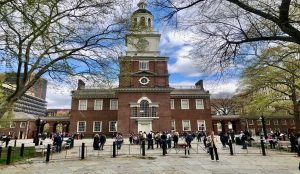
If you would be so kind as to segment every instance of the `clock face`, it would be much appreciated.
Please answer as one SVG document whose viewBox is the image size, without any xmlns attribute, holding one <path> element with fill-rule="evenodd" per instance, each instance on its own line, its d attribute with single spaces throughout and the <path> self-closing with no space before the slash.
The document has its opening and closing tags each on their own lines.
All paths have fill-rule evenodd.
<svg viewBox="0 0 300 174">
<path fill-rule="evenodd" d="M 139 41 L 137 43 L 137 49 L 142 51 L 147 50 L 148 50 L 149 44 L 149 42 L 145 39 L 139 39 Z"/>
<path fill-rule="evenodd" d="M 150 81 L 147 77 L 141 77 L 139 80 L 139 82 L 143 85 L 147 85 Z"/>
</svg>

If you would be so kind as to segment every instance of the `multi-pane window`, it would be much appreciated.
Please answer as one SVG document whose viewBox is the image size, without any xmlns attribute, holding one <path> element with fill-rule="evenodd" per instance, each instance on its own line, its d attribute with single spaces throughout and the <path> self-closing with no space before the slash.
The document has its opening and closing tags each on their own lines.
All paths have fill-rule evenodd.
<svg viewBox="0 0 300 174">
<path fill-rule="evenodd" d="M 85 132 L 86 130 L 86 122 L 84 121 L 78 121 L 77 124 L 77 132 Z"/>
<path fill-rule="evenodd" d="M 274 125 L 278 125 L 278 123 L 279 125 L 278 120 L 273 120 Z"/>
<path fill-rule="evenodd" d="M 139 70 L 149 70 L 149 62 L 147 61 L 139 61 Z"/>
<path fill-rule="evenodd" d="M 116 132 L 117 130 L 117 121 L 109 121 L 109 132 Z"/>
<path fill-rule="evenodd" d="M 79 100 L 79 105 L 78 110 L 87 110 L 87 100 Z"/>
<path fill-rule="evenodd" d="M 138 116 L 137 113 L 137 109 L 138 111 L 137 107 L 131 107 L 131 113 L 132 117 L 137 117 Z"/>
<path fill-rule="evenodd" d="M 283 125 L 287 125 L 287 123 L 285 119 L 283 120 L 281 120 L 281 124 Z"/>
<path fill-rule="evenodd" d="M 254 125 L 254 121 L 252 120 L 247 120 L 249 125 Z"/>
<path fill-rule="evenodd" d="M 103 100 L 95 100 L 94 105 L 94 110 L 102 110 L 103 108 Z"/>
<path fill-rule="evenodd" d="M 189 100 L 187 99 L 181 99 L 181 109 L 189 109 Z"/>
<path fill-rule="evenodd" d="M 203 99 L 196 99 L 196 109 L 204 109 L 204 104 Z"/>
<path fill-rule="evenodd" d="M 102 122 L 100 121 L 94 121 L 93 128 L 93 132 L 101 132 L 102 130 Z"/>
<path fill-rule="evenodd" d="M 110 102 L 110 110 L 118 110 L 118 100 L 116 99 L 111 99 Z"/>
<path fill-rule="evenodd" d="M 265 120 L 266 125 L 270 125 L 270 120 Z"/>
<path fill-rule="evenodd" d="M 170 101 L 171 109 L 175 109 L 174 100 L 175 99 L 171 99 Z"/>
<path fill-rule="evenodd" d="M 197 120 L 198 131 L 205 131 L 206 129 L 205 120 Z"/>
<path fill-rule="evenodd" d="M 291 120 L 290 121 L 291 126 L 292 125 L 296 124 L 295 123 L 293 119 Z"/>
<path fill-rule="evenodd" d="M 182 123 L 183 131 L 190 131 L 191 129 L 190 124 L 190 120 L 183 120 Z"/>
<path fill-rule="evenodd" d="M 13 121 L 10 125 L 10 128 L 15 128 L 16 127 L 16 123 L 14 122 Z"/>
<path fill-rule="evenodd" d="M 26 122 L 21 122 L 20 124 L 20 128 L 25 128 L 26 126 Z"/>
<path fill-rule="evenodd" d="M 142 100 L 140 103 L 140 116 L 143 117 L 148 117 L 149 115 L 149 102 L 146 100 Z"/>
<path fill-rule="evenodd" d="M 262 125 L 262 121 L 261 120 L 257 120 L 257 125 Z"/>
<path fill-rule="evenodd" d="M 151 117 L 156 117 L 157 115 L 157 108 L 156 107 L 152 107 L 151 110 Z"/>
<path fill-rule="evenodd" d="M 174 131 L 176 130 L 175 120 L 172 120 L 171 123 L 171 130 Z"/>
</svg>

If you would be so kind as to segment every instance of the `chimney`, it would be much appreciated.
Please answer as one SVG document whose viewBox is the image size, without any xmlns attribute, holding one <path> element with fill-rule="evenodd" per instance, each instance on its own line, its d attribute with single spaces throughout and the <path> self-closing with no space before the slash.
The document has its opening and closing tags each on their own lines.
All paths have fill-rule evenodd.
<svg viewBox="0 0 300 174">
<path fill-rule="evenodd" d="M 77 90 L 80 90 L 85 88 L 85 83 L 81 80 L 79 78 L 78 82 L 78 86 Z"/>
<path fill-rule="evenodd" d="M 199 80 L 195 85 L 197 89 L 203 89 L 201 90 L 205 89 L 203 87 L 203 80 Z"/>
</svg>

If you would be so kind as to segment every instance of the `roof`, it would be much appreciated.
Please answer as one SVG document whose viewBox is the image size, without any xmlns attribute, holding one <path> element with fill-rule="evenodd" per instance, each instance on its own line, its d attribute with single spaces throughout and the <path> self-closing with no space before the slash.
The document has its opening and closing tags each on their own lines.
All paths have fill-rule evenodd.
<svg viewBox="0 0 300 174">
<path fill-rule="evenodd" d="M 241 118 L 240 115 L 213 115 L 212 118 L 212 120 L 237 120 Z"/>
<path fill-rule="evenodd" d="M 153 14 L 149 11 L 145 9 L 139 9 L 134 12 L 133 13 L 134 15 L 140 13 L 147 13 L 151 15 Z"/>
<path fill-rule="evenodd" d="M 199 97 L 197 96 L 206 97 L 210 97 L 209 92 L 199 88 L 196 88 L 192 89 L 175 89 L 170 93 L 171 97 L 179 97 L 192 96 Z"/>
<path fill-rule="evenodd" d="M 16 121 L 23 121 L 32 120 L 36 120 L 37 118 L 37 116 L 34 116 L 34 115 L 22 112 L 14 112 L 14 116 L 13 120 Z"/>
<path fill-rule="evenodd" d="M 114 98 L 115 96 L 115 91 L 112 89 L 80 89 L 82 90 L 78 90 L 72 91 L 72 97 L 75 98 Z"/>
</svg>

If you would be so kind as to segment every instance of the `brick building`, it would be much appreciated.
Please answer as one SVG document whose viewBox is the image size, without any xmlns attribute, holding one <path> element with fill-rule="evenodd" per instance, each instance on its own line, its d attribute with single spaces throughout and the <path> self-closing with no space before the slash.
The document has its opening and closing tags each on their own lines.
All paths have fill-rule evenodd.
<svg viewBox="0 0 300 174">
<path fill-rule="evenodd" d="M 169 57 L 161 56 L 159 47 L 160 35 L 153 27 L 153 15 L 146 8 L 146 4 L 143 0 L 138 3 L 139 9 L 134 12 L 132 16 L 132 24 L 131 29 L 126 36 L 126 44 L 127 48 L 126 55 L 119 58 L 120 64 L 119 87 L 111 89 L 88 89 L 82 81 L 79 81 L 77 90 L 72 91 L 72 100 L 70 124 L 70 133 L 74 132 L 83 133 L 87 136 L 92 136 L 100 131 L 110 135 L 120 132 L 126 136 L 131 132 L 136 133 L 140 131 L 165 131 L 174 130 L 180 133 L 185 131 L 212 130 L 210 107 L 210 97 L 209 92 L 204 90 L 202 80 L 198 81 L 193 88 L 180 89 L 169 87 L 169 75 L 167 65 Z"/>
</svg>

